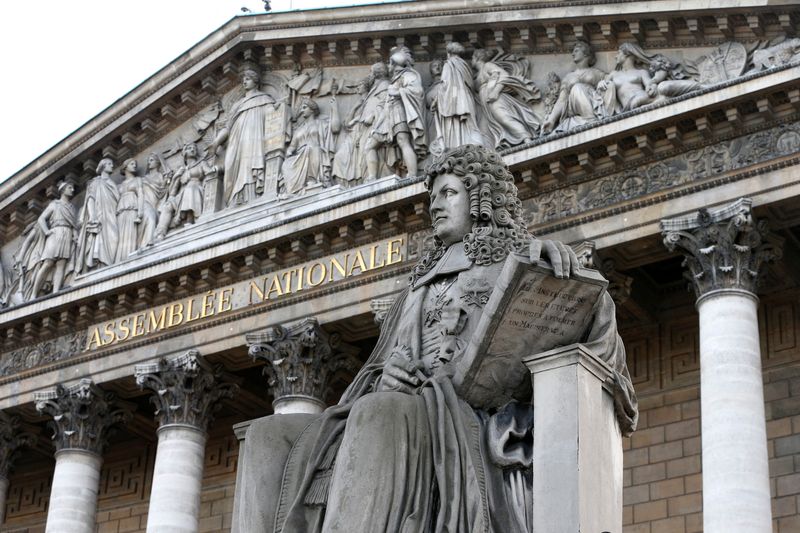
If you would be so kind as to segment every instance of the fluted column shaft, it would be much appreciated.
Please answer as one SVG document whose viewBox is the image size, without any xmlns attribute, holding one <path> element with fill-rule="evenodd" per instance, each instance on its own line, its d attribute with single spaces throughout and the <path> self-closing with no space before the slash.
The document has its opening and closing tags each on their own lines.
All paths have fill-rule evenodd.
<svg viewBox="0 0 800 533">
<path fill-rule="evenodd" d="M 772 532 L 771 505 L 763 384 L 757 312 L 758 302 L 755 292 L 762 264 L 780 257 L 780 251 L 768 236 L 766 224 L 752 221 L 750 200 L 744 199 L 712 211 L 704 209 L 682 218 L 661 221 L 665 245 L 671 250 L 679 249 L 685 256 L 684 265 L 697 297 L 700 332 L 700 370 L 703 498 L 704 533 L 768 533 Z"/>
</svg>

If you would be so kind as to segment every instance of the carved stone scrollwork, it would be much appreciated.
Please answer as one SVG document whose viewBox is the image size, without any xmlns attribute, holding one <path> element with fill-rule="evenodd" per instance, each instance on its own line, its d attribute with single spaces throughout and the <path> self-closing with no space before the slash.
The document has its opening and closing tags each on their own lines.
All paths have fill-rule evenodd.
<svg viewBox="0 0 800 533">
<path fill-rule="evenodd" d="M 59 385 L 53 390 L 34 393 L 35 407 L 39 413 L 47 414 L 53 417 L 51 424 L 54 430 L 53 438 L 57 451 L 69 449 L 79 449 L 95 453 L 102 454 L 111 426 L 129 421 L 131 417 L 131 410 L 126 406 L 121 406 L 116 400 L 116 394 L 99 389 L 90 379 L 84 378 L 77 384 L 67 387 Z"/>
<path fill-rule="evenodd" d="M 374 315 L 375 322 L 378 326 L 382 325 L 388 313 L 388 312 L 395 300 L 394 298 L 385 298 L 381 299 L 374 299 L 370 301 L 370 307 Z"/>
<path fill-rule="evenodd" d="M 324 404 L 331 378 L 339 369 L 355 373 L 361 365 L 355 355 L 356 349 L 340 341 L 339 334 L 329 334 L 322 329 L 315 318 L 307 318 L 300 322 L 289 326 L 277 326 L 264 333 L 246 335 L 250 355 L 255 359 L 263 359 L 267 362 L 264 372 L 275 403 L 285 400 L 302 399 Z"/>
<path fill-rule="evenodd" d="M 7 478 L 21 447 L 29 446 L 33 445 L 35 441 L 35 436 L 29 432 L 20 432 L 20 421 L 19 417 L 8 415 L 7 413 L 0 411 L 0 478 Z"/>
<path fill-rule="evenodd" d="M 716 210 L 700 209 L 697 213 L 683 217 L 660 221 L 665 246 L 671 251 L 678 249 L 686 256 L 683 265 L 688 268 L 687 276 L 698 298 L 710 291 L 724 289 L 738 289 L 755 293 L 762 263 L 778 259 L 783 255 L 779 245 L 767 236 L 768 230 L 766 221 L 754 221 L 751 214 L 751 200 L 745 198 Z"/>
<path fill-rule="evenodd" d="M 238 390 L 238 386 L 233 383 L 222 382 L 223 372 L 221 365 L 212 366 L 194 349 L 182 355 L 171 359 L 162 359 L 156 363 L 136 365 L 135 370 L 136 381 L 140 388 L 147 388 L 154 392 L 150 399 L 156 408 L 155 414 L 161 426 L 172 424 L 188 425 L 205 431 L 212 419 L 214 414 L 221 406 L 221 399 L 232 398 Z"/>
</svg>

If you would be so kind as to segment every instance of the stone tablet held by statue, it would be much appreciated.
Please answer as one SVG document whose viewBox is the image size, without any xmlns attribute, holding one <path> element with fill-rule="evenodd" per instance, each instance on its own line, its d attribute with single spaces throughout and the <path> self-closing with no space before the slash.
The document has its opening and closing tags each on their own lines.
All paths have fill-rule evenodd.
<svg viewBox="0 0 800 533">
<path fill-rule="evenodd" d="M 524 369 L 523 357 L 582 341 L 608 283 L 597 271 L 585 269 L 567 279 L 556 278 L 550 268 L 532 263 L 524 256 L 512 253 L 507 258 L 475 331 L 462 356 L 453 361 L 453 383 L 460 395 L 474 407 L 487 409 L 501 406 L 515 398 L 522 401 L 530 397 L 530 378 L 519 369 Z"/>
</svg>

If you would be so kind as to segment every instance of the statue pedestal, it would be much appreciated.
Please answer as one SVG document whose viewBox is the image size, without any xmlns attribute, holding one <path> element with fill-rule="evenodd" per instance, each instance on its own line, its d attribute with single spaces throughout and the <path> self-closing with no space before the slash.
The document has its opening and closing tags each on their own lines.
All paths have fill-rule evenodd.
<svg viewBox="0 0 800 533">
<path fill-rule="evenodd" d="M 214 175 L 205 178 L 203 182 L 203 210 L 200 218 L 206 218 L 210 215 L 220 210 L 222 205 L 223 187 L 222 179 L 218 176 Z"/>
<path fill-rule="evenodd" d="M 622 532 L 622 512 L 623 458 L 621 434 L 615 415 L 613 397 L 604 383 L 613 375 L 609 366 L 580 344 L 574 344 L 525 358 L 525 362 L 532 374 L 534 396 L 533 509 L 533 530 L 566 533 L 593 532 Z"/>
</svg>

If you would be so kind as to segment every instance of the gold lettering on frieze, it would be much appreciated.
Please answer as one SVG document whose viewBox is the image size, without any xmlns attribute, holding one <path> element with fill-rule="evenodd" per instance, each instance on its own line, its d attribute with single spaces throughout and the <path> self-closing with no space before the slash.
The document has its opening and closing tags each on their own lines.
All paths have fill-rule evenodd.
<svg viewBox="0 0 800 533">
<path fill-rule="evenodd" d="M 94 350 L 111 345 L 132 340 L 236 310 L 274 300 L 293 294 L 375 271 L 400 263 L 406 259 L 405 245 L 407 241 L 406 234 L 398 237 L 352 249 L 225 287 L 209 291 L 111 321 L 92 326 L 88 330 L 86 350 Z"/>
</svg>

